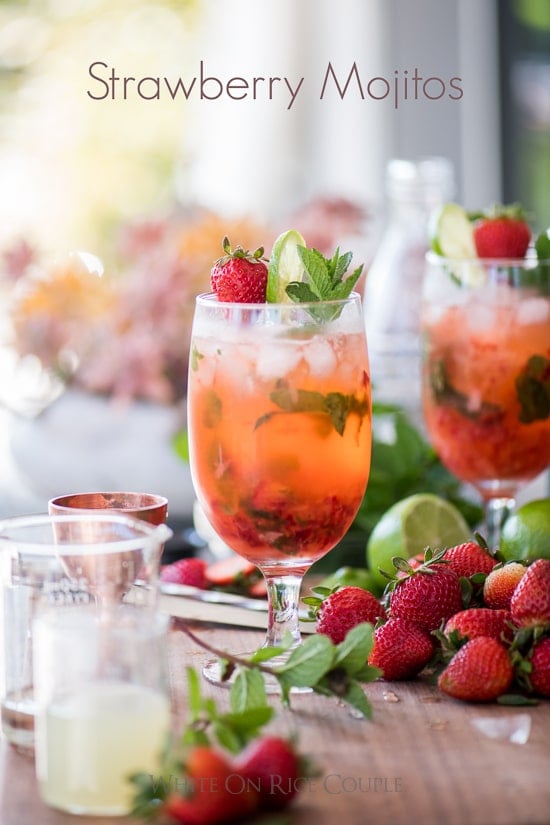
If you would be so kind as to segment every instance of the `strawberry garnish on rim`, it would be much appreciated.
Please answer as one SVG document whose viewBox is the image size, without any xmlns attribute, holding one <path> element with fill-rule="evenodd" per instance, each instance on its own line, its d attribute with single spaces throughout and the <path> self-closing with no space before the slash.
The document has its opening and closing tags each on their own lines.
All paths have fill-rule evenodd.
<svg viewBox="0 0 550 825">
<path fill-rule="evenodd" d="M 216 293 L 220 301 L 236 303 L 265 303 L 268 270 L 263 258 L 264 248 L 260 247 L 253 252 L 248 251 L 239 246 L 232 250 L 229 239 L 225 237 L 222 244 L 225 254 L 216 261 L 212 267 L 210 281 L 212 290 Z"/>
<path fill-rule="evenodd" d="M 473 231 L 474 241 L 477 253 L 480 258 L 491 259 L 503 258 L 510 259 L 520 259 L 525 257 L 531 238 L 531 231 L 525 217 L 524 209 L 518 203 L 507 206 L 495 205 L 485 212 L 475 225 Z"/>
</svg>

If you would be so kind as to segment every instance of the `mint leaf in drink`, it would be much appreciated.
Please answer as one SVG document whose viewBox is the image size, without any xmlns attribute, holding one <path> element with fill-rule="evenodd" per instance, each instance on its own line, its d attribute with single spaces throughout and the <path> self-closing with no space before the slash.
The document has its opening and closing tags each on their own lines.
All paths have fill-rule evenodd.
<svg viewBox="0 0 550 825">
<path fill-rule="evenodd" d="M 474 420 L 483 420 L 485 423 L 492 419 L 499 419 L 503 413 L 499 406 L 487 401 L 482 401 L 480 405 L 473 410 L 470 406 L 468 396 L 456 389 L 452 384 L 449 378 L 445 362 L 441 359 L 431 363 L 429 377 L 430 388 L 437 404 L 454 407 L 464 417 Z"/>
<path fill-rule="evenodd" d="M 516 395 L 521 407 L 519 419 L 522 423 L 528 424 L 538 420 L 544 420 L 550 416 L 550 360 L 541 355 L 534 355 L 529 359 L 525 368 L 516 379 Z"/>
<path fill-rule="evenodd" d="M 325 395 L 319 392 L 301 389 L 295 390 L 284 381 L 280 381 L 277 388 L 270 395 L 270 400 L 281 409 L 281 413 L 269 412 L 259 418 L 256 422 L 255 429 L 268 421 L 275 415 L 283 413 L 320 413 L 328 415 L 335 429 L 339 434 L 343 435 L 348 416 L 352 413 L 356 413 L 361 420 L 369 411 L 369 406 L 366 397 L 360 400 L 354 395 L 346 395 L 342 393 L 332 392 Z"/>
</svg>

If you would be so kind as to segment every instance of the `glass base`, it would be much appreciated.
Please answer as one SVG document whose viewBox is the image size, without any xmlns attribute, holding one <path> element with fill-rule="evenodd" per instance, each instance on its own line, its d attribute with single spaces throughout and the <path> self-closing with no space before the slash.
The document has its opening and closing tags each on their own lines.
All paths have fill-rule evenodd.
<svg viewBox="0 0 550 825">
<path fill-rule="evenodd" d="M 222 687 L 230 688 L 234 682 L 237 674 L 236 670 L 226 679 L 222 679 L 222 666 L 219 660 L 215 659 L 208 662 L 203 668 L 202 672 L 207 681 L 215 685 Z M 264 673 L 263 676 L 266 693 L 269 695 L 281 694 L 281 689 L 280 684 L 274 676 Z M 311 693 L 313 688 L 307 687 L 291 687 L 290 694 L 305 693 Z M 239 658 L 249 658 L 254 651 L 249 654 L 239 654 Z M 277 664 L 277 658 L 270 660 L 270 664 Z"/>
</svg>

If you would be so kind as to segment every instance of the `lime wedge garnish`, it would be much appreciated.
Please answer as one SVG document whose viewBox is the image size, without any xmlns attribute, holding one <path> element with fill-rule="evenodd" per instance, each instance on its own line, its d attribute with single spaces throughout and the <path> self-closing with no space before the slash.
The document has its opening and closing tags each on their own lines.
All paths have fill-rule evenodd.
<svg viewBox="0 0 550 825">
<path fill-rule="evenodd" d="M 302 281 L 304 268 L 298 252 L 297 246 L 306 246 L 305 240 L 297 230 L 290 229 L 282 233 L 276 240 L 273 246 L 268 268 L 267 292 L 266 294 L 267 302 L 274 303 L 283 303 L 292 301 L 286 293 L 286 288 L 289 283 L 295 281 Z"/>
<path fill-rule="evenodd" d="M 456 203 L 447 203 L 432 216 L 430 228 L 430 238 L 432 249 L 438 254 L 450 259 L 473 259 L 477 257 L 473 234 L 473 226 L 464 208 Z"/>
</svg>

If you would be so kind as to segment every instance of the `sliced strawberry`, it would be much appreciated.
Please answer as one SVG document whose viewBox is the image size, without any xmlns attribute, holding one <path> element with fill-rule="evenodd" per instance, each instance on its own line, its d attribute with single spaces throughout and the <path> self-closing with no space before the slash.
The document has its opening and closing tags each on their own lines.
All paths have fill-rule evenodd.
<svg viewBox="0 0 550 825">
<path fill-rule="evenodd" d="M 205 575 L 210 584 L 215 587 L 228 587 L 242 584 L 244 580 L 252 576 L 256 576 L 258 569 L 253 563 L 242 557 L 236 554 L 212 563 L 206 568 Z"/>
<path fill-rule="evenodd" d="M 204 559 L 196 558 L 184 558 L 165 566 L 161 569 L 160 576 L 161 581 L 191 586 L 201 589 L 208 589 L 210 584 L 205 574 L 206 573 L 207 563 Z"/>
<path fill-rule="evenodd" d="M 248 588 L 248 594 L 254 598 L 265 598 L 267 595 L 267 585 L 265 580 L 262 576 L 262 578 L 250 584 Z"/>
</svg>

